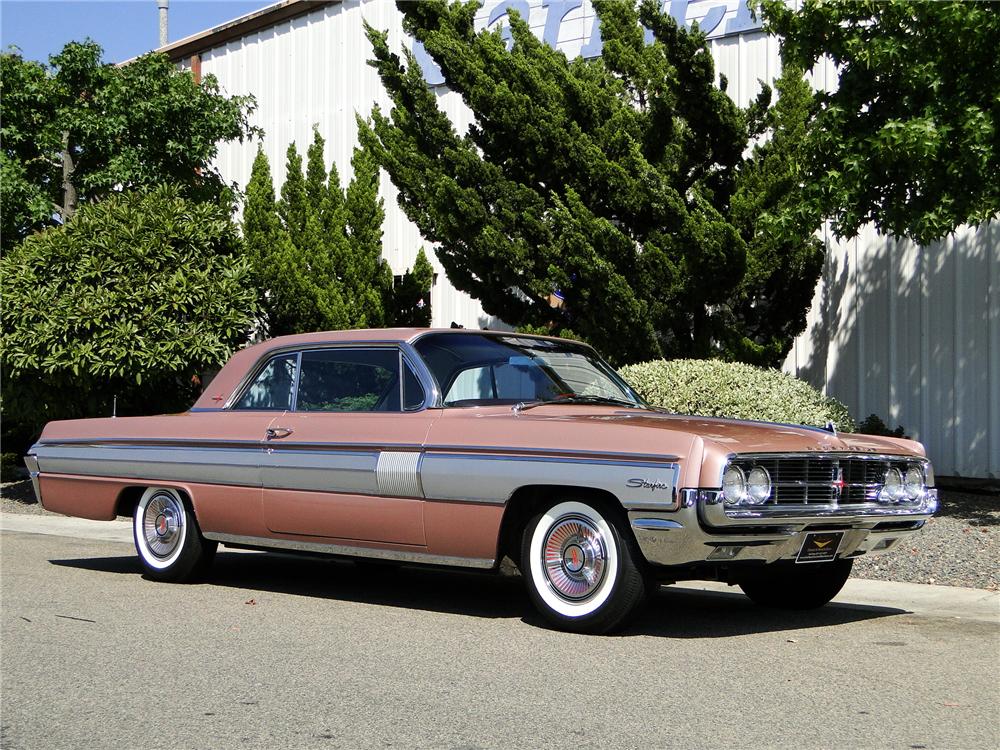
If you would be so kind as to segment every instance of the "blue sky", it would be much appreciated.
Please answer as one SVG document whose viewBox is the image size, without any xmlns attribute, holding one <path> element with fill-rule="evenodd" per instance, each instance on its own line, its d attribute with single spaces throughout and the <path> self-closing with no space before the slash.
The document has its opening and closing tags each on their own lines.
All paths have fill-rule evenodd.
<svg viewBox="0 0 1000 750">
<path fill-rule="evenodd" d="M 0 0 L 0 47 L 6 50 L 9 45 L 17 45 L 25 58 L 47 62 L 49 55 L 56 53 L 69 41 L 77 41 L 89 37 L 103 46 L 106 62 L 120 62 L 158 47 L 158 0 Z M 175 41 L 271 4 L 275 0 L 170 0 L 169 17 L 169 40 Z"/>
</svg>

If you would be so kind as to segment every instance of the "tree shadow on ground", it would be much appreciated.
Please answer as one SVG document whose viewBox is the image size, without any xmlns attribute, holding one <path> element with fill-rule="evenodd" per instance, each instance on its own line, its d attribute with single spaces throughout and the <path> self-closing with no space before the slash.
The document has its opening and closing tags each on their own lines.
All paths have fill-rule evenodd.
<svg viewBox="0 0 1000 750">
<path fill-rule="evenodd" d="M 534 627 L 546 627 L 545 621 L 533 610 L 520 577 L 491 575 L 479 572 L 387 564 L 353 563 L 339 559 L 271 553 L 226 552 L 220 552 L 205 582 L 196 585 L 245 589 L 249 595 L 262 591 L 296 597 L 309 597 L 493 619 L 519 619 Z M 907 613 L 899 609 L 834 603 L 821 609 L 805 612 L 786 612 L 756 607 L 741 593 L 696 591 L 668 587 L 660 589 L 630 626 L 617 635 L 674 638 L 724 638 L 753 634 L 833 626 Z M 49 560 L 54 565 L 112 574 L 140 575 L 142 571 L 137 559 L 131 556 Z"/>
<path fill-rule="evenodd" d="M 936 516 L 954 518 L 966 521 L 971 526 L 1000 526 L 1000 495 L 988 493 L 979 493 L 961 492 L 953 490 L 942 490 L 940 495 L 939 506 Z"/>
</svg>

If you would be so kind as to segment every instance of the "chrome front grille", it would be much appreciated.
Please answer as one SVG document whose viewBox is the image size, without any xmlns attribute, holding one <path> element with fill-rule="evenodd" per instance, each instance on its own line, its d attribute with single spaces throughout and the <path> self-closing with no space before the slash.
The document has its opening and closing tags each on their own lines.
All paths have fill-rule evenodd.
<svg viewBox="0 0 1000 750">
<path fill-rule="evenodd" d="M 756 466 L 766 469 L 771 478 L 772 486 L 771 496 L 762 506 L 787 505 L 858 505 L 875 503 L 890 467 L 897 467 L 904 476 L 908 467 L 917 464 L 912 460 L 890 457 L 839 457 L 834 455 L 812 456 L 779 456 L 760 455 L 734 457 L 730 464 L 738 466 L 747 474 Z"/>
</svg>

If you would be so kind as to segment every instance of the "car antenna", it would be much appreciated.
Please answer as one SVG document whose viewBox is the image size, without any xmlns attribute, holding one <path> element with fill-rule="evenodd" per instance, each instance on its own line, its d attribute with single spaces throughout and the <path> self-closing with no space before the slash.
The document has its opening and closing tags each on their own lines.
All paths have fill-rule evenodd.
<svg viewBox="0 0 1000 750">
<path fill-rule="evenodd" d="M 113 398 L 113 408 L 111 417 L 116 419 L 117 413 L 116 415 L 117 409 L 117 395 L 115 394 Z"/>
</svg>

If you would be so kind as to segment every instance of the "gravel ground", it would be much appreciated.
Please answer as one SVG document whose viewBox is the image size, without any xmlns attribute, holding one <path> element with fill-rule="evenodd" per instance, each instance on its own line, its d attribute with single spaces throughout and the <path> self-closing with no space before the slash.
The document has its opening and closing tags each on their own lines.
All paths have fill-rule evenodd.
<svg viewBox="0 0 1000 750">
<path fill-rule="evenodd" d="M 944 490 L 942 494 L 941 506 L 936 516 L 930 520 L 923 530 L 905 545 L 880 556 L 855 561 L 853 576 L 858 578 L 969 587 L 995 591 L 1000 589 L 1000 494 L 978 494 Z M 35 502 L 29 480 L 0 484 L 0 511 L 6 513 L 49 514 Z"/>
<path fill-rule="evenodd" d="M 910 538 L 906 544 L 883 555 L 855 560 L 853 576 L 859 578 L 970 587 L 995 591 L 1000 589 L 1000 494 L 981 494 L 944 490 L 941 494 L 941 504 L 937 514 L 926 525 L 920 533 Z"/>
</svg>

